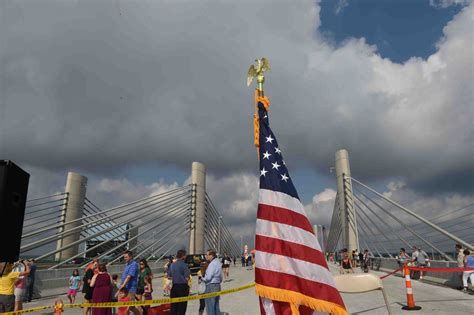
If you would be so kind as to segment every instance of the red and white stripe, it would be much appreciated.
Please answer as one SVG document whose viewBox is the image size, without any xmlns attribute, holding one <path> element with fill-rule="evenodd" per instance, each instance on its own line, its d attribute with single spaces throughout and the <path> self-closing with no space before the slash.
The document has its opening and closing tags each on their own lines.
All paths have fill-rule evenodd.
<svg viewBox="0 0 474 315">
<path fill-rule="evenodd" d="M 334 303 L 343 306 L 344 304 L 336 287 L 317 239 L 308 220 L 303 206 L 299 200 L 284 193 L 260 188 L 256 228 L 255 280 L 257 284 L 269 287 L 293 291 L 314 298 Z M 261 312 L 268 315 L 277 314 L 291 314 L 288 303 L 283 303 L 261 298 Z M 301 314 L 313 314 L 302 310 L 308 308 L 300 307 Z"/>
</svg>

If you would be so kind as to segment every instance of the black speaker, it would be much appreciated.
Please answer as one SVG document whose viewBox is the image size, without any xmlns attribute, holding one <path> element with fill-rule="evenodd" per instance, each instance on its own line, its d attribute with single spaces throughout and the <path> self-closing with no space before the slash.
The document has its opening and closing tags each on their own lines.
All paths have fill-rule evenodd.
<svg viewBox="0 0 474 315">
<path fill-rule="evenodd" d="M 25 209 L 29 180 L 30 175 L 15 164 L 8 160 L 0 160 L 0 237 L 1 243 L 0 258 L 0 262 L 13 262 L 18 260 L 19 256 Z"/>
</svg>

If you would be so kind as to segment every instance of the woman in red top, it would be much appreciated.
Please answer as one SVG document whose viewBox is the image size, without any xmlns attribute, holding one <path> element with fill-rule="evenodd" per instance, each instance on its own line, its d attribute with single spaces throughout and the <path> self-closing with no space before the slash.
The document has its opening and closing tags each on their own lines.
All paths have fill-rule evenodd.
<svg viewBox="0 0 474 315">
<path fill-rule="evenodd" d="M 128 296 L 128 290 L 125 288 L 121 288 L 118 292 L 118 301 L 121 302 L 129 302 L 130 300 L 130 298 Z M 127 306 L 123 306 L 118 308 L 118 312 L 117 315 L 129 315 L 130 311 L 130 308 Z"/>
</svg>

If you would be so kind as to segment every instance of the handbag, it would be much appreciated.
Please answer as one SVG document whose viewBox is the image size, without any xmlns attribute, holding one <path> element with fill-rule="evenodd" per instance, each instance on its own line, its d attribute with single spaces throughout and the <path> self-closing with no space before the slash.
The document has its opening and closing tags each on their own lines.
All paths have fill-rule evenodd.
<svg viewBox="0 0 474 315">
<path fill-rule="evenodd" d="M 204 294 L 206 289 L 206 285 L 204 281 L 201 281 L 198 286 L 198 294 Z"/>
</svg>

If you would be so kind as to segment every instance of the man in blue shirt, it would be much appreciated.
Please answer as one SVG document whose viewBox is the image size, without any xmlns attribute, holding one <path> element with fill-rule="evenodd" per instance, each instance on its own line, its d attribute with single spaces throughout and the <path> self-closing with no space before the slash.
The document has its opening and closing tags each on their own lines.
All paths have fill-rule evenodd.
<svg viewBox="0 0 474 315">
<path fill-rule="evenodd" d="M 186 250 L 178 250 L 176 257 L 178 259 L 168 268 L 167 277 L 172 280 L 172 286 L 170 294 L 170 298 L 188 296 L 189 294 L 189 288 L 188 281 L 190 277 L 190 271 L 188 267 L 184 262 L 186 255 Z M 181 302 L 177 303 L 171 303 L 171 315 L 185 315 L 187 307 L 187 302 Z"/>
<path fill-rule="evenodd" d="M 213 250 L 207 250 L 206 258 L 209 262 L 205 275 L 202 280 L 206 283 L 206 289 L 205 293 L 217 292 L 221 291 L 222 273 L 222 266 L 220 262 L 216 257 L 216 252 Z M 210 315 L 221 315 L 220 311 L 219 302 L 220 298 L 218 295 L 217 297 L 209 298 L 205 300 L 206 304 L 207 314 Z"/>
<path fill-rule="evenodd" d="M 133 260 L 133 256 L 132 252 L 127 250 L 124 254 L 123 257 L 126 263 L 125 268 L 122 274 L 121 279 L 121 284 L 119 289 L 126 288 L 128 289 L 128 296 L 131 301 L 135 301 L 135 294 L 137 286 L 138 277 L 138 273 L 139 267 L 137 262 Z M 135 307 L 131 305 L 130 310 L 133 314 L 138 315 L 140 314 L 139 310 Z"/>
</svg>

